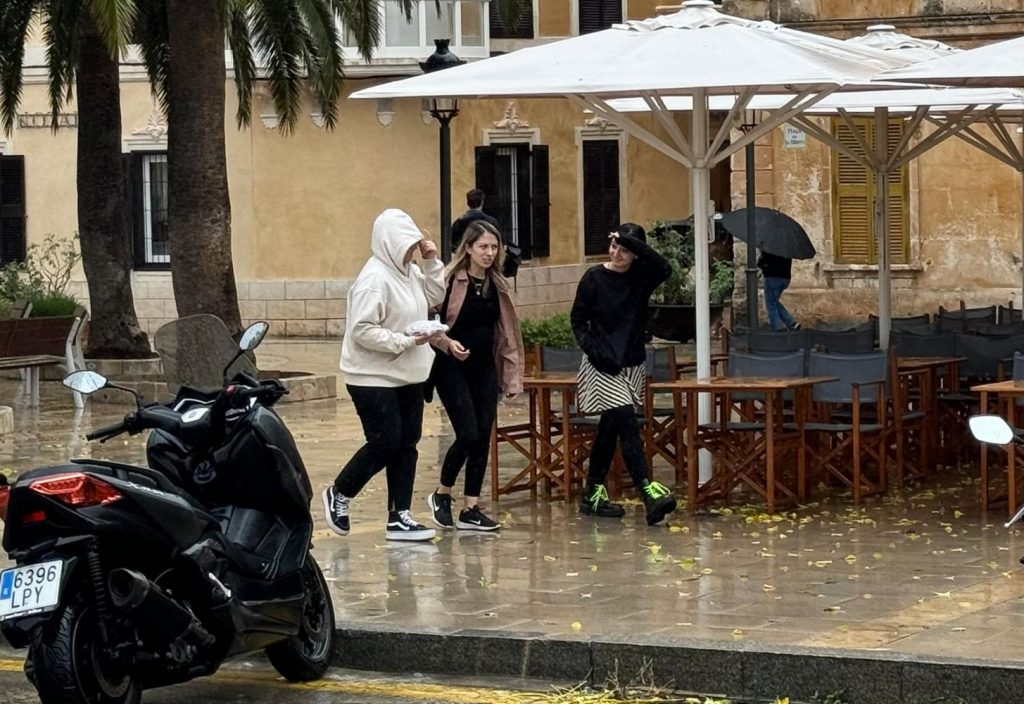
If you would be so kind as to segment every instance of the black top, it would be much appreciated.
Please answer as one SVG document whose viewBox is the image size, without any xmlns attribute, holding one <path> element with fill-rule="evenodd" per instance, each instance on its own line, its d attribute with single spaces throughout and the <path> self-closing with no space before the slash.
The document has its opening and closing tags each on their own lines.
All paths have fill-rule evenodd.
<svg viewBox="0 0 1024 704">
<path fill-rule="evenodd" d="M 758 260 L 758 267 L 762 270 L 763 274 L 766 278 L 779 278 L 789 280 L 791 279 L 791 269 L 792 259 L 771 254 L 766 252 L 762 252 Z"/>
<path fill-rule="evenodd" d="M 470 284 L 464 301 L 454 324 L 448 335 L 451 339 L 456 340 L 472 353 L 466 361 L 480 363 L 493 362 L 494 335 L 500 312 L 498 294 L 495 284 L 491 283 L 483 294 L 477 292 L 483 288 L 483 280 L 470 276 Z M 446 318 L 448 301 L 446 297 L 442 318 Z"/>
<path fill-rule="evenodd" d="M 574 334 L 581 348 L 595 367 L 606 373 L 617 373 L 621 368 L 644 363 L 645 357 L 647 309 L 650 296 L 671 274 L 671 267 L 667 260 L 643 242 L 635 245 L 639 254 L 627 272 L 616 272 L 601 265 L 593 267 L 586 272 L 579 283 L 571 314 L 571 322 Z"/>
<path fill-rule="evenodd" d="M 451 229 L 451 239 L 453 251 L 459 245 L 466 229 L 469 224 L 477 220 L 485 220 L 496 228 L 499 228 L 499 224 L 496 218 L 483 212 L 481 209 L 470 209 L 453 222 Z"/>
</svg>

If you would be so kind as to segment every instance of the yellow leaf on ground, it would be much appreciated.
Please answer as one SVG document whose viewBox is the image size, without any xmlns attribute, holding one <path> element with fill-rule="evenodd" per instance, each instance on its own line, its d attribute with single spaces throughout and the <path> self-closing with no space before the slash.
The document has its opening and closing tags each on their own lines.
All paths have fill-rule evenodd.
<svg viewBox="0 0 1024 704">
<path fill-rule="evenodd" d="M 580 621 L 576 621 L 571 624 L 572 631 L 578 632 L 582 629 L 582 625 Z"/>
<path fill-rule="evenodd" d="M 553 556 L 546 555 L 542 558 L 546 561 L 552 562 L 557 560 L 557 558 Z"/>
</svg>

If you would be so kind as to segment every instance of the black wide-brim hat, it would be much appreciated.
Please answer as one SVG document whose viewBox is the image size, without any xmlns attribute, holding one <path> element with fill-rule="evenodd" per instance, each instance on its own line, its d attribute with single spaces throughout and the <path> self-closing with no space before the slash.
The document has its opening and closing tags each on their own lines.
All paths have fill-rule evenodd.
<svg viewBox="0 0 1024 704">
<path fill-rule="evenodd" d="M 613 235 L 617 238 L 618 244 L 636 255 L 642 254 L 639 246 L 636 245 L 639 243 L 646 243 L 647 239 L 645 230 L 641 226 L 630 224 L 622 224 Z"/>
</svg>

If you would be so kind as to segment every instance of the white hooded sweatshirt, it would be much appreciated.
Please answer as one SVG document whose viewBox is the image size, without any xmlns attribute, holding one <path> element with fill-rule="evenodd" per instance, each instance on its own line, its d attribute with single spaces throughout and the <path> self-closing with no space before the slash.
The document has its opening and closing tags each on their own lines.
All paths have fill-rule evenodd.
<svg viewBox="0 0 1024 704">
<path fill-rule="evenodd" d="M 429 309 L 441 304 L 445 294 L 443 262 L 437 257 L 423 261 L 423 271 L 414 263 L 403 263 L 407 251 L 423 239 L 423 235 L 409 215 L 400 209 L 387 209 L 374 221 L 371 244 L 371 256 L 348 292 L 346 330 L 343 341 L 340 367 L 349 386 L 396 387 L 425 382 L 435 357 L 430 344 L 416 345 L 415 339 L 404 332 L 412 322 L 427 319 Z"/>
</svg>

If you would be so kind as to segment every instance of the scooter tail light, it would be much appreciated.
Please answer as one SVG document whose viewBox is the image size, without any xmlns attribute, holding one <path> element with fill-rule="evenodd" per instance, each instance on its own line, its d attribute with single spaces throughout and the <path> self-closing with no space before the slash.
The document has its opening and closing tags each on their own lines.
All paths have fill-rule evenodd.
<svg viewBox="0 0 1024 704">
<path fill-rule="evenodd" d="M 103 505 L 122 499 L 123 495 L 115 488 L 103 481 L 80 472 L 76 472 L 51 476 L 33 481 L 29 486 L 30 490 L 42 495 L 52 498 L 73 507 L 89 507 Z"/>
<path fill-rule="evenodd" d="M 6 486 L 0 486 L 0 519 L 6 522 L 7 516 L 10 493 L 10 487 L 5 485 Z"/>
</svg>

